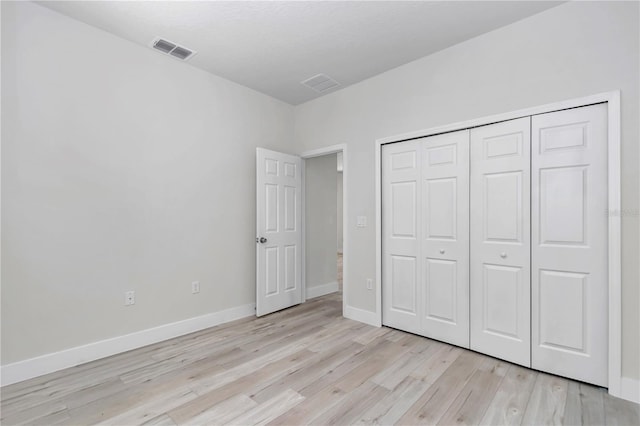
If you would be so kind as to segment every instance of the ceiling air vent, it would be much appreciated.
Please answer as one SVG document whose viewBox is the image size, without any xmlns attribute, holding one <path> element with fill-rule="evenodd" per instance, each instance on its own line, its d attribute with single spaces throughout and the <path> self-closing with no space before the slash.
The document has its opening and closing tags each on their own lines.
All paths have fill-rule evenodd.
<svg viewBox="0 0 640 426">
<path fill-rule="evenodd" d="M 330 77 L 324 74 L 319 74 L 301 82 L 304 85 L 319 93 L 322 93 L 341 85 L 337 82 Z"/>
<path fill-rule="evenodd" d="M 167 54 L 181 60 L 185 61 L 189 59 L 197 53 L 194 51 L 185 47 L 164 39 L 160 38 L 155 38 L 152 42 L 150 46 L 154 49 L 165 54 Z"/>
</svg>

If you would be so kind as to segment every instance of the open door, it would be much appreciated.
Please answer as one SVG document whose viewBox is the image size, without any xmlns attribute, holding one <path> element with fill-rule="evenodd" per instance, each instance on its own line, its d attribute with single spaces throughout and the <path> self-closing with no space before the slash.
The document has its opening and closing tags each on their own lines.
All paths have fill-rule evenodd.
<svg viewBox="0 0 640 426">
<path fill-rule="evenodd" d="M 301 190 L 302 186 L 301 171 L 302 158 L 257 147 L 256 165 L 257 195 L 256 213 L 257 225 L 256 248 L 256 315 L 261 316 L 298 304 L 302 302 L 302 265 Z"/>
</svg>

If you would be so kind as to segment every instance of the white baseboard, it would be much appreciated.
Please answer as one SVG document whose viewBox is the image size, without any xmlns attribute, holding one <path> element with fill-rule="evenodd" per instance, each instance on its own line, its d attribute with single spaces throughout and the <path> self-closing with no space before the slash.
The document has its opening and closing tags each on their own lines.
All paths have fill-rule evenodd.
<svg viewBox="0 0 640 426">
<path fill-rule="evenodd" d="M 616 395 L 620 398 L 633 402 L 640 404 L 640 380 L 630 378 L 626 377 L 621 377 L 620 384 L 620 395 Z"/>
<path fill-rule="evenodd" d="M 72 348 L 1 366 L 0 371 L 0 382 L 2 386 L 8 385 L 106 357 L 166 340 L 246 317 L 255 315 L 255 304 L 248 304 L 156 327 Z"/>
<path fill-rule="evenodd" d="M 343 313 L 344 317 L 357 321 L 365 323 L 376 327 L 380 327 L 381 325 L 379 318 L 376 312 L 369 311 L 361 309 L 346 305 Z"/>
<path fill-rule="evenodd" d="M 328 294 L 339 291 L 338 281 L 332 282 L 320 285 L 309 287 L 306 288 L 306 298 L 309 299 L 322 296 Z"/>
</svg>

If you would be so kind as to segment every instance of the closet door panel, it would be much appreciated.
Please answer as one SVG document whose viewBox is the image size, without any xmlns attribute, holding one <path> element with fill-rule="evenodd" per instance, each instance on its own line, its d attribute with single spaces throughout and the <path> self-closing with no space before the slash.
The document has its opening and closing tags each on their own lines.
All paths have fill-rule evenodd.
<svg viewBox="0 0 640 426">
<path fill-rule="evenodd" d="M 422 245 L 422 321 L 423 335 L 464 347 L 469 347 L 469 277 L 468 260 L 469 186 L 469 131 L 465 130 L 429 137 L 422 139 L 422 228 L 423 232 Z"/>
<path fill-rule="evenodd" d="M 602 386 L 607 386 L 608 354 L 608 326 L 607 211 L 607 115 L 606 104 L 590 106 L 535 116 L 532 120 L 532 364 L 534 368 Z"/>
<path fill-rule="evenodd" d="M 419 334 L 422 330 L 420 325 L 421 307 L 419 301 L 422 295 L 420 286 L 422 273 L 420 266 L 421 250 L 420 246 L 421 222 L 419 218 L 421 203 L 420 178 L 420 142 L 413 141 L 382 146 L 382 182 L 383 260 L 382 266 L 383 282 L 383 324 Z"/>
<path fill-rule="evenodd" d="M 471 129 L 471 154 L 470 165 L 471 181 L 470 278 L 470 339 L 471 349 L 526 366 L 530 366 L 530 117 Z"/>
</svg>

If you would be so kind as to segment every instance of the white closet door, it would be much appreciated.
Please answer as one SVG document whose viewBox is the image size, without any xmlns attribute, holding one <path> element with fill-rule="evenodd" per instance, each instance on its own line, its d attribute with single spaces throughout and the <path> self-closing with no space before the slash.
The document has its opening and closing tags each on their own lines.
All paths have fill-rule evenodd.
<svg viewBox="0 0 640 426">
<path fill-rule="evenodd" d="M 607 216 L 607 104 L 601 104 L 535 116 L 532 119 L 532 332 L 532 364 L 534 368 L 602 386 L 607 386 L 608 321 Z"/>
<path fill-rule="evenodd" d="M 470 337 L 471 349 L 526 366 L 530 366 L 530 117 L 471 129 L 471 175 L 470 300 Z"/>
<path fill-rule="evenodd" d="M 420 231 L 421 223 L 419 219 L 420 197 L 420 142 L 413 141 L 382 146 L 382 175 L 383 265 L 383 324 L 418 334 L 421 333 L 419 308 L 421 273 L 419 266 L 420 254 Z"/>
<path fill-rule="evenodd" d="M 422 258 L 422 322 L 422 335 L 469 348 L 469 130 L 422 138 Z"/>
</svg>

